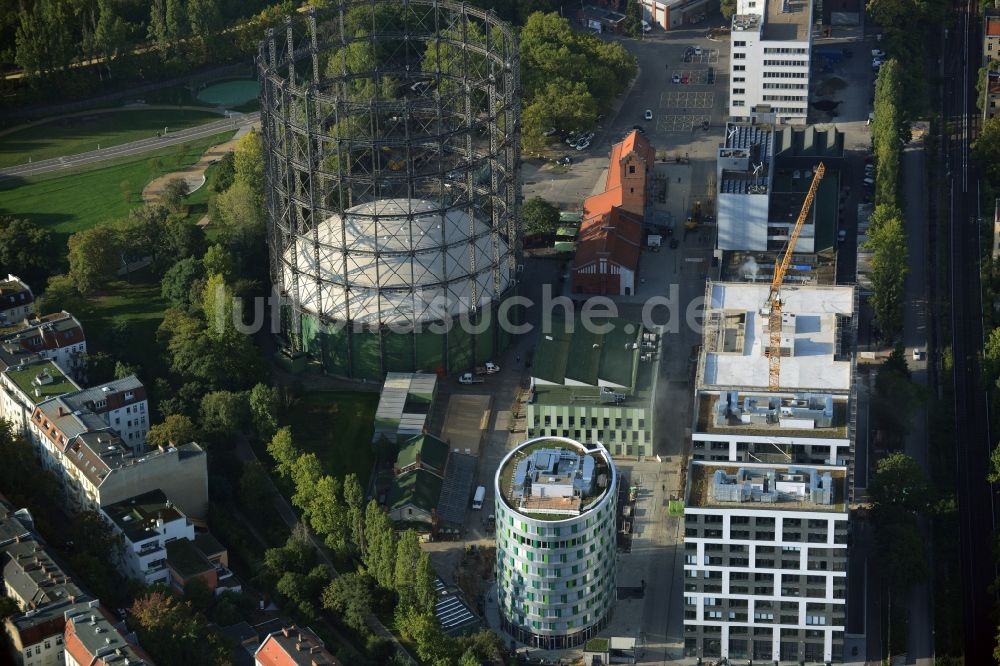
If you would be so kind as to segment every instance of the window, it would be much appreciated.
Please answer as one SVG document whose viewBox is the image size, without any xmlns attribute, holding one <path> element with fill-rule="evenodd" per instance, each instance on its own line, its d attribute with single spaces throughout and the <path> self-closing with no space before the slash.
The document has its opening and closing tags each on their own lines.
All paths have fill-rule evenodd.
<svg viewBox="0 0 1000 666">
<path fill-rule="evenodd" d="M 745 102 L 742 100 L 736 100 L 731 104 L 735 107 L 741 107 L 745 106 Z"/>
<path fill-rule="evenodd" d="M 736 71 L 744 71 L 746 70 L 746 66 L 744 65 L 734 65 L 733 70 Z"/>
<path fill-rule="evenodd" d="M 746 58 L 746 54 L 741 52 L 737 52 L 733 53 L 733 58 L 736 59 L 744 59 Z"/>
<path fill-rule="evenodd" d="M 734 47 L 745 47 L 746 45 L 746 41 L 744 40 L 742 41 L 734 41 L 733 44 Z"/>
<path fill-rule="evenodd" d="M 732 93 L 735 94 L 745 94 L 745 89 L 743 88 L 733 88 Z M 715 444 L 716 443 L 713 443 L 713 449 Z"/>
<path fill-rule="evenodd" d="M 634 174 L 635 172 L 635 166 L 633 165 L 629 165 L 629 174 Z"/>
</svg>

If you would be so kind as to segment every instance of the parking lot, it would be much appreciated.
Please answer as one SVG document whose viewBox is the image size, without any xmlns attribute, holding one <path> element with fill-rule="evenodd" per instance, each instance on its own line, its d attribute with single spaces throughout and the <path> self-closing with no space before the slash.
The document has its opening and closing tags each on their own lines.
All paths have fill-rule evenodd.
<svg viewBox="0 0 1000 666">
<path fill-rule="evenodd" d="M 657 117 L 657 132 L 668 133 L 690 132 L 696 129 L 700 129 L 704 122 L 711 122 L 711 117 L 707 114 L 670 114 Z"/>
<path fill-rule="evenodd" d="M 711 109 L 714 105 L 715 93 L 710 91 L 666 91 L 660 94 L 660 108 L 673 110 L 684 109 Z"/>
<path fill-rule="evenodd" d="M 682 56 L 682 61 L 686 63 L 694 63 L 713 64 L 718 63 L 720 54 L 719 50 L 715 48 L 704 48 L 700 54 L 689 52 Z"/>
</svg>

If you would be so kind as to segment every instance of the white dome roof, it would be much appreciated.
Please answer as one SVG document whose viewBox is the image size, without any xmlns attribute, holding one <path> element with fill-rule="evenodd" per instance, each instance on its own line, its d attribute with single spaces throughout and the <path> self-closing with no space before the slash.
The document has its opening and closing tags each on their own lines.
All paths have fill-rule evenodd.
<svg viewBox="0 0 1000 666">
<path fill-rule="evenodd" d="M 427 200 L 388 199 L 358 205 L 348 210 L 344 222 L 337 214 L 321 222 L 314 231 L 296 237 L 283 254 L 283 284 L 290 297 L 294 297 L 295 266 L 298 270 L 298 295 L 301 308 L 340 321 L 360 321 L 377 324 L 437 321 L 470 310 L 474 286 L 480 308 L 496 298 L 493 275 L 494 251 L 499 258 L 500 293 L 506 290 L 510 282 L 506 242 L 498 237 L 495 249 L 488 225 L 460 210 L 441 211 L 439 205 Z"/>
</svg>

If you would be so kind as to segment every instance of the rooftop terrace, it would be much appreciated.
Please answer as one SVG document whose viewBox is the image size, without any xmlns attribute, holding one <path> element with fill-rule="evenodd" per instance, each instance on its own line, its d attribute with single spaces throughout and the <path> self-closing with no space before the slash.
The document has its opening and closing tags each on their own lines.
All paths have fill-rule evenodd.
<svg viewBox="0 0 1000 666">
<path fill-rule="evenodd" d="M 793 398 L 779 398 L 762 394 L 737 393 L 737 409 L 720 402 L 728 398 L 728 394 L 701 392 L 698 397 L 698 415 L 696 431 L 700 433 L 739 434 L 752 436 L 834 438 L 846 438 L 848 433 L 847 424 L 847 399 L 834 399 L 830 395 L 831 400 L 829 417 L 823 414 L 825 406 L 807 405 L 801 408 L 789 407 L 790 402 L 804 399 L 809 400 L 820 396 L 797 396 Z M 753 405 L 746 405 L 746 399 L 758 401 Z M 773 404 L 780 400 L 781 405 Z"/>
<path fill-rule="evenodd" d="M 561 438 L 539 438 L 523 445 L 506 458 L 498 471 L 500 496 L 509 507 L 538 520 L 564 520 L 584 513 L 605 496 L 613 480 L 611 459 L 603 448 L 587 449 L 584 445 Z M 557 458 L 544 456 L 546 451 L 568 454 Z"/>
<path fill-rule="evenodd" d="M 847 472 L 845 467 L 812 467 L 792 465 L 744 464 L 737 465 L 692 461 L 689 467 L 686 507 L 691 508 L 710 508 L 829 512 L 834 513 L 846 512 L 846 494 Z M 717 471 L 723 472 L 720 477 L 715 476 Z"/>
</svg>

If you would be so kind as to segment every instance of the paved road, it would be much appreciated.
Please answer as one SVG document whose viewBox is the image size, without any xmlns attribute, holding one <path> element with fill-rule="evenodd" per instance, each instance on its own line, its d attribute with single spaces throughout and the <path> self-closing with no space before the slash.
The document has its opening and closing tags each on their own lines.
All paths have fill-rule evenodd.
<svg viewBox="0 0 1000 666">
<path fill-rule="evenodd" d="M 975 105 L 976 69 L 980 60 L 980 47 L 978 5 L 971 0 L 955 0 L 956 27 L 950 32 L 943 58 L 946 64 L 945 117 L 951 128 L 946 140 L 946 157 L 950 174 L 951 292 L 954 371 L 957 475 L 956 484 L 959 501 L 965 664 L 993 664 L 992 651 L 996 627 L 993 617 L 997 594 L 988 592 L 996 574 L 992 542 L 995 523 L 994 492 L 985 478 L 991 448 L 987 397 L 982 382 L 980 357 L 983 349 L 982 304 L 979 260 L 978 215 L 978 168 L 970 161 L 969 148 L 977 133 L 979 116 Z"/>
<path fill-rule="evenodd" d="M 916 349 L 926 352 L 929 333 L 927 326 L 929 277 L 926 270 L 928 261 L 927 250 L 928 231 L 927 218 L 927 194 L 923 146 L 906 148 L 902 157 L 903 190 L 908 238 L 908 248 L 910 272 L 906 279 L 903 339 L 913 382 L 926 387 L 928 381 L 926 353 L 920 361 L 915 360 L 912 351 Z M 909 618 L 907 649 L 908 663 L 929 666 L 934 663 L 932 595 L 928 582 L 912 587 L 908 600 Z M 904 444 L 905 453 L 915 459 L 929 475 L 927 416 L 926 409 L 920 409 L 913 417 Z M 931 556 L 929 526 L 923 523 L 927 557 Z"/>
<path fill-rule="evenodd" d="M 192 128 L 175 132 L 171 132 L 164 136 L 152 137 L 104 149 L 44 160 L 20 166 L 10 167 L 0 170 L 0 179 L 15 177 L 24 177 L 59 171 L 112 159 L 133 156 L 225 132 L 228 128 L 235 130 L 243 126 L 257 124 L 259 120 L 259 112 L 247 114 L 235 114 L 230 118 L 209 123 Z"/>
</svg>

